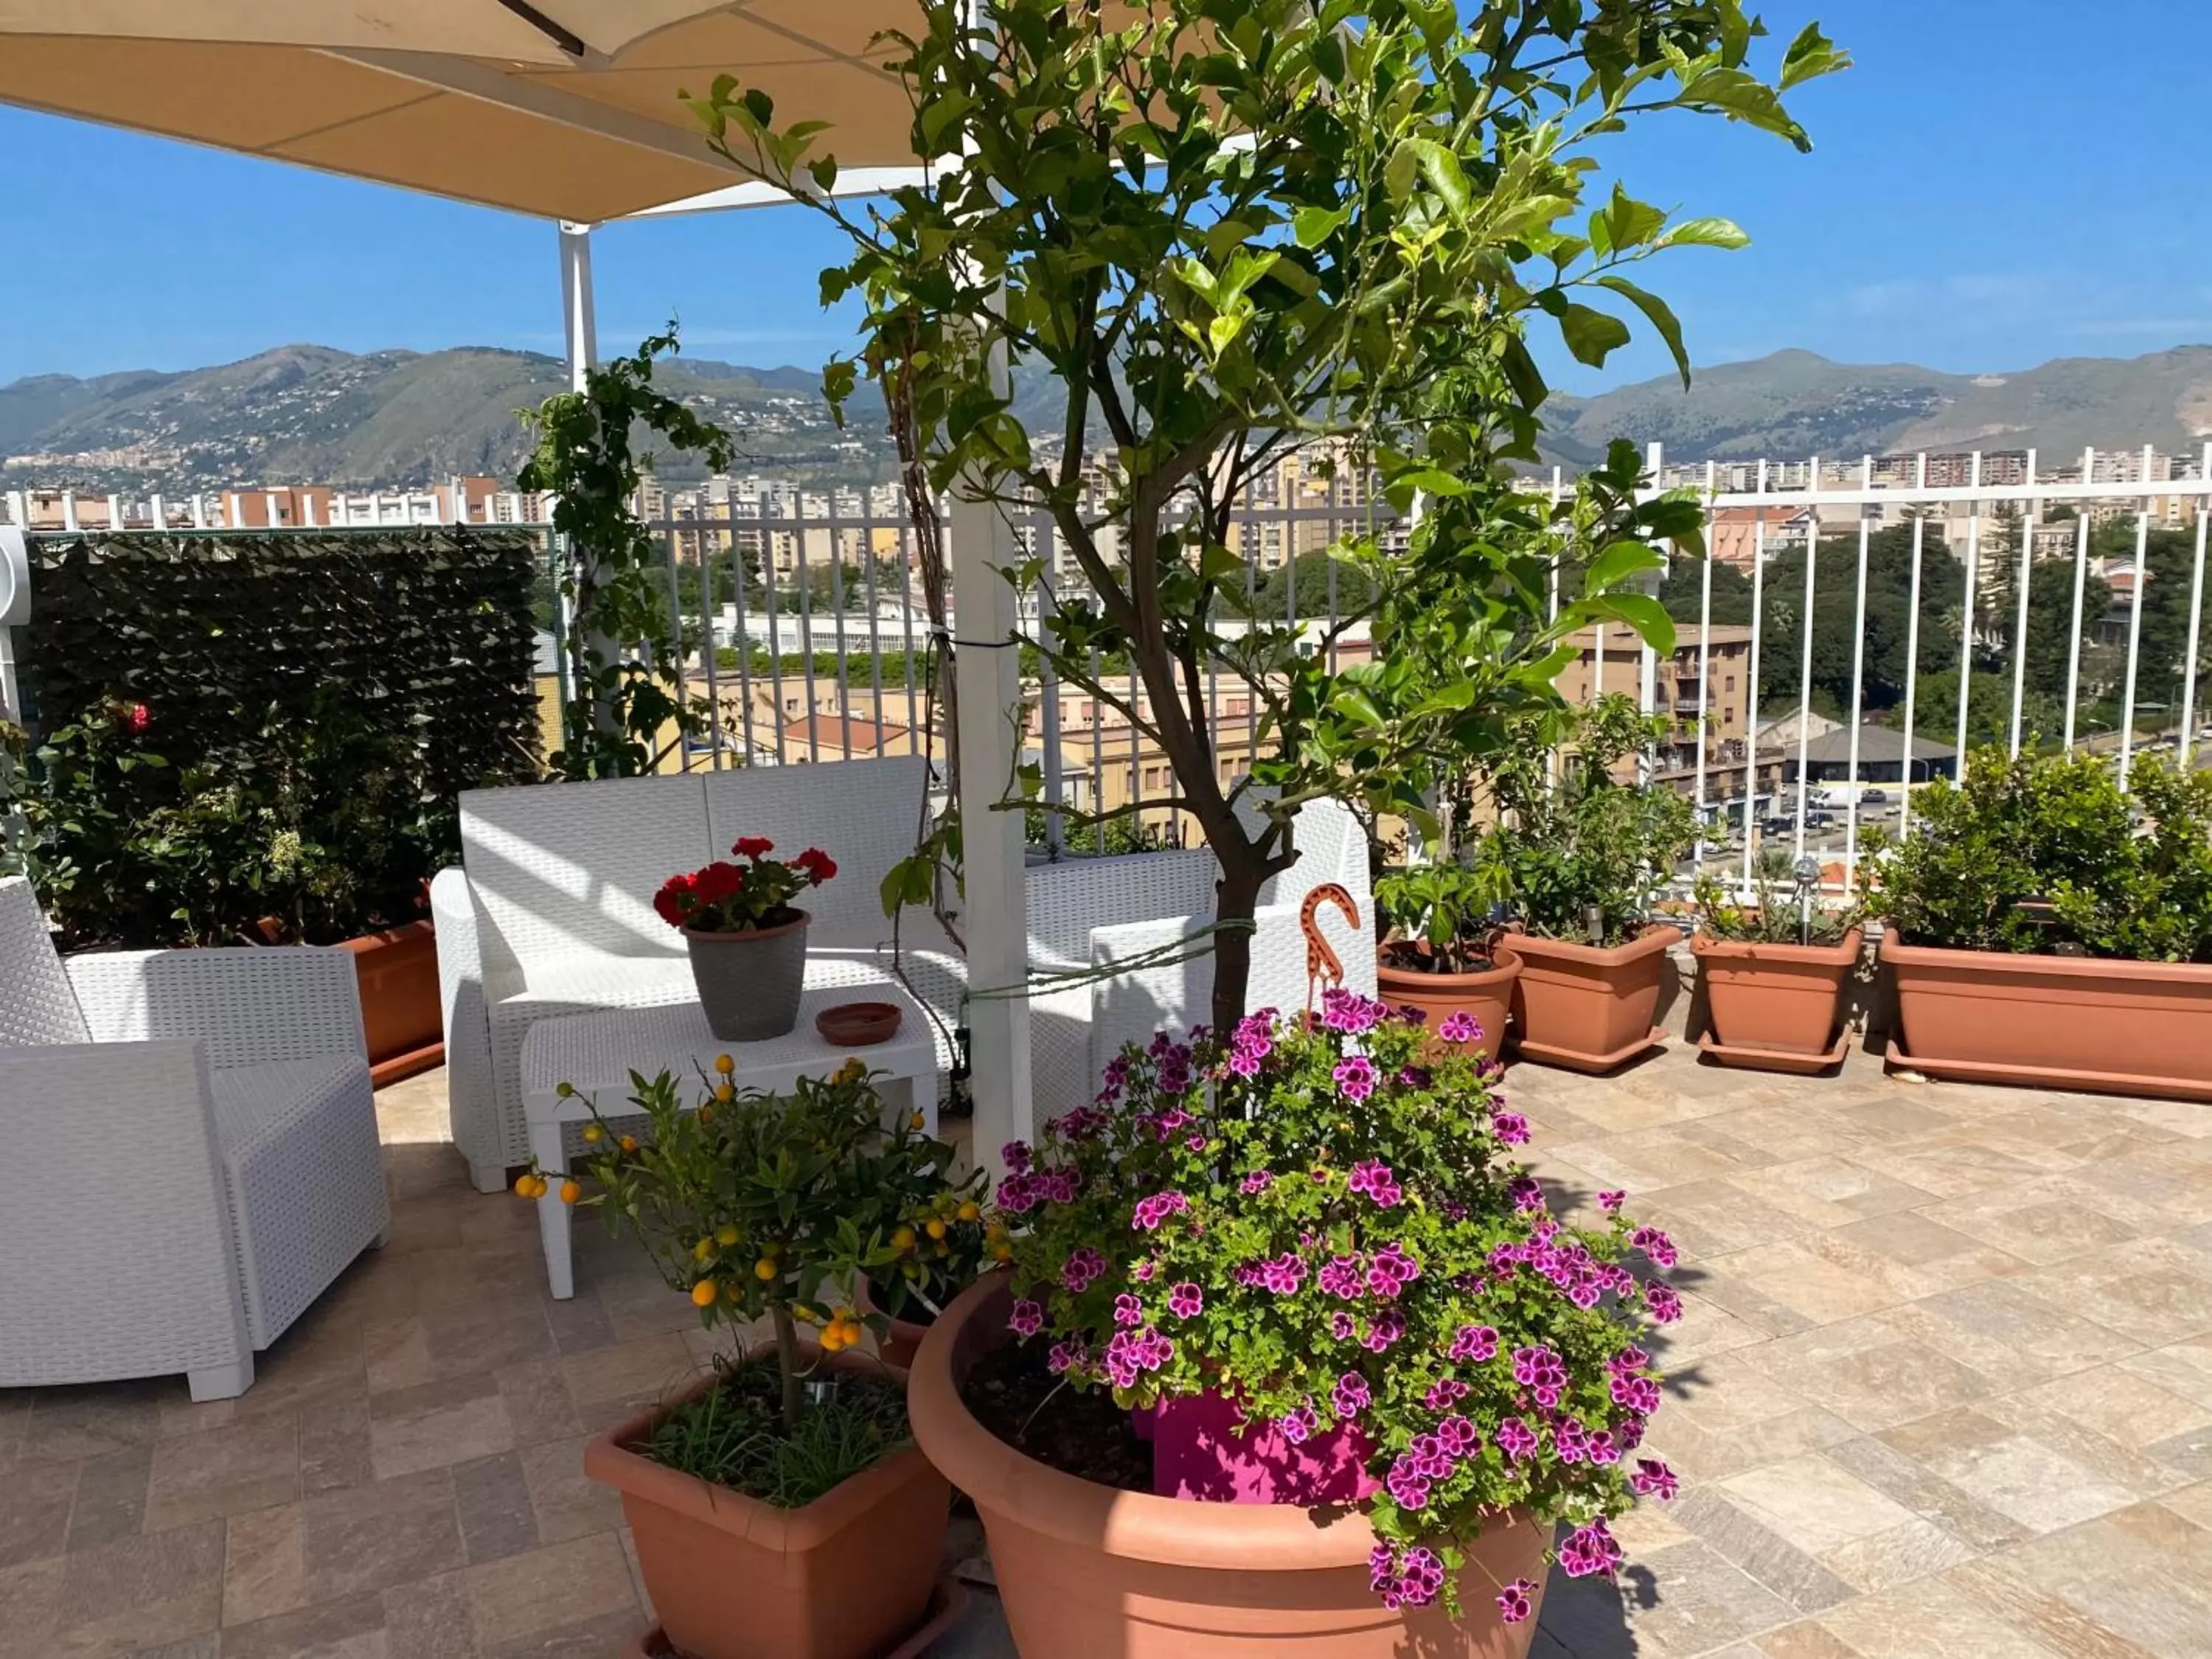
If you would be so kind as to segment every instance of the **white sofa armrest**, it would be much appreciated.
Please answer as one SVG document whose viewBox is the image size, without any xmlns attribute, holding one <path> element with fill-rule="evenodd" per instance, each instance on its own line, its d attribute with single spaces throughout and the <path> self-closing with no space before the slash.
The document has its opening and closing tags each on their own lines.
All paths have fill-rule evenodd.
<svg viewBox="0 0 2212 1659">
<path fill-rule="evenodd" d="M 196 1038 L 202 1041 L 210 1068 L 344 1055 L 366 1058 L 356 969 L 350 954 L 325 947 L 237 947 L 94 953 L 67 957 L 64 965 L 90 1030 L 99 1042 Z"/>
<path fill-rule="evenodd" d="M 0 1130 L 9 1152 L 0 1163 L 0 1387 L 88 1382 L 183 1371 L 191 1374 L 194 1398 L 240 1393 L 252 1373 L 232 1226 L 218 1158 L 204 1059 L 194 1042 L 166 1041 L 0 1048 Z"/>
<path fill-rule="evenodd" d="M 436 941 L 450 1132 L 454 1143 L 470 1165 L 473 1182 L 482 1191 L 503 1186 L 505 1163 L 500 1146 L 500 1122 L 489 1027 L 489 1008 L 476 908 L 466 874 L 459 866 L 438 872 L 429 887 Z"/>
<path fill-rule="evenodd" d="M 1215 862 L 1208 852 L 1165 851 L 1093 859 L 1074 858 L 1028 870 L 1026 887 L 1030 954 L 1039 967 L 1079 967 L 1092 959 L 1090 939 L 1096 930 L 1145 918 L 1176 918 L 1210 911 L 1214 901 Z"/>
</svg>

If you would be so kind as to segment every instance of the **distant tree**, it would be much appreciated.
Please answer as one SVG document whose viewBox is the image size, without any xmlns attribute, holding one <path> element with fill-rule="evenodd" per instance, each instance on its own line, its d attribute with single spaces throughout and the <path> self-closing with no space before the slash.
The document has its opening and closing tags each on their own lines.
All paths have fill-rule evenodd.
<svg viewBox="0 0 2212 1659">
<path fill-rule="evenodd" d="M 1814 572 L 1812 681 L 1815 702 L 1848 713 L 1856 665 L 1863 645 L 1863 707 L 1872 711 L 1887 708 L 1902 701 L 1911 619 L 1912 526 L 1887 526 L 1869 537 L 1864 641 L 1857 627 L 1858 537 L 1849 533 L 1821 538 Z M 1802 686 L 1806 552 L 1802 544 L 1769 556 L 1764 580 L 1760 678 L 1764 703 L 1796 706 Z M 1956 666 L 1960 654 L 1956 622 L 1946 619 L 1959 600 L 1964 573 L 1935 526 L 1923 528 L 1918 668 L 1920 676 Z"/>
<path fill-rule="evenodd" d="M 1705 562 L 1701 558 L 1678 555 L 1671 560 L 1658 598 L 1675 622 L 1696 626 L 1702 614 Z M 1717 560 L 1712 564 L 1711 622 L 1716 624 L 1747 625 L 1751 622 L 1753 587 L 1749 575 L 1734 566 Z"/>
</svg>

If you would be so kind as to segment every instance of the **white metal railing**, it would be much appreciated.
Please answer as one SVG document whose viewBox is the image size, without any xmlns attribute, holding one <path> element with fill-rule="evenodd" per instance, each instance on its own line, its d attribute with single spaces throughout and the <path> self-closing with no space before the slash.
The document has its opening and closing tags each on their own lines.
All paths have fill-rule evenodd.
<svg viewBox="0 0 2212 1659">
<path fill-rule="evenodd" d="M 2113 752 L 2124 783 L 2143 735 L 2145 675 L 2179 676 L 2179 722 L 2162 720 L 2185 765 L 2196 755 L 2208 523 L 2212 523 L 2212 444 L 2193 457 L 2092 450 L 2065 469 L 2041 469 L 2035 452 L 1669 466 L 1654 448 L 1648 489 L 1692 489 L 1719 519 L 1751 517 L 1748 536 L 1711 530 L 1696 608 L 1668 663 L 1619 629 L 1598 629 L 1589 659 L 1588 690 L 1632 690 L 1646 712 L 1674 714 L 1688 734 L 1643 762 L 1692 797 L 1710 831 L 1696 856 L 1738 854 L 1710 830 L 1740 817 L 1746 881 L 1762 840 L 1760 800 L 1771 799 L 1793 854 L 1835 851 L 1848 869 L 1859 855 L 1868 700 L 1869 549 L 1877 527 L 1911 526 L 1901 703 L 1898 830 L 1909 834 L 1915 731 L 1924 724 L 1951 739 L 1944 764 L 1955 774 L 1972 736 L 1978 645 L 2004 659 L 2011 677 L 2004 738 L 2016 752 L 2027 739 L 2033 592 L 2038 570 L 2069 582 L 2061 729 L 2041 738 Z M 889 495 L 738 486 L 731 500 L 653 516 L 679 629 L 698 644 L 694 671 L 717 714 L 703 738 L 683 744 L 684 766 L 811 763 L 921 749 L 929 724 L 921 681 L 930 635 L 911 532 Z M 1047 844 L 1106 851 L 1104 831 L 1069 829 L 1062 811 L 1163 799 L 1174 792 L 1164 757 L 1147 750 L 1133 725 L 1054 678 L 1043 664 L 1024 748 L 1043 770 Z M 1358 629 L 1338 637 L 1346 614 L 1334 562 L 1318 614 L 1302 617 L 1294 561 L 1350 532 L 1395 533 L 1387 510 L 1347 483 L 1314 506 L 1253 505 L 1237 513 L 1232 542 L 1249 554 L 1244 611 L 1256 610 L 1263 583 L 1285 565 L 1281 620 L 1328 641 L 1332 657 L 1368 647 Z M 1822 543 L 1853 568 L 1849 695 L 1836 697 L 1844 744 L 1840 846 L 1814 848 L 1818 781 L 1812 754 Z M 2193 533 L 2181 659 L 2144 665 L 2145 599 L 2154 579 L 2151 537 Z M 2136 522 L 2124 616 L 2085 617 L 2094 523 L 2132 517 Z M 1248 764 L 1258 740 L 1259 701 L 1225 664 L 1208 663 L 1205 696 L 1227 756 Z M 1042 514 L 1017 517 L 1018 538 L 1052 556 L 1023 611 L 1030 623 L 1082 583 Z M 96 515 L 63 495 L 67 521 L 199 526 L 209 516 L 205 497 L 133 504 L 111 495 Z M 1944 599 L 1939 624 L 1955 637 L 1960 672 L 1955 707 L 1929 711 L 1921 681 L 1929 599 Z M 2124 653 L 2098 649 L 2118 719 L 2091 731 L 2084 644 L 2100 627 L 2124 639 Z M 1714 576 L 1732 564 L 1750 583 L 1748 641 L 1717 636 Z M 2075 511 L 2070 574 L 2036 551 L 2046 514 Z M 1797 685 L 1794 726 L 1762 738 L 1767 685 L 1789 681 Z M 1993 566 L 1991 530 L 2001 522 L 2015 544 Z M 16 493 L 0 522 L 27 523 L 26 495 Z M 1568 480 L 1558 472 L 1528 487 L 1560 497 Z M 522 511 L 521 497 L 488 506 L 487 516 Z M 1992 615 L 1990 599 L 2009 587 L 2009 615 Z M 1610 660 L 1628 681 L 1606 684 Z M 1716 673 L 1741 690 L 1716 691 Z"/>
</svg>

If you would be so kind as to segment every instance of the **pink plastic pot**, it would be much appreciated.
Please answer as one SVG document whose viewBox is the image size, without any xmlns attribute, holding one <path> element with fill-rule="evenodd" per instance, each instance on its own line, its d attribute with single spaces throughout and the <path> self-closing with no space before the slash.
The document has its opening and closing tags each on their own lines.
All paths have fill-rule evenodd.
<svg viewBox="0 0 2212 1659">
<path fill-rule="evenodd" d="M 1149 1435 L 1154 1445 L 1154 1491 L 1158 1496 L 1211 1502 L 1314 1505 L 1356 1503 L 1379 1488 L 1364 1467 L 1373 1450 L 1364 1437 L 1342 1426 L 1294 1444 L 1274 1425 L 1243 1423 L 1233 1401 L 1211 1391 L 1205 1395 L 1161 1401 L 1149 1413 Z"/>
</svg>

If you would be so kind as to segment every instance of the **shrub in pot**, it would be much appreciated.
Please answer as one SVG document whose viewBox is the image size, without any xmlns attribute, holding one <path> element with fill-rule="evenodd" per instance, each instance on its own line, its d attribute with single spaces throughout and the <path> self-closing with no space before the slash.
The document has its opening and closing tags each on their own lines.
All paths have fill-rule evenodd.
<svg viewBox="0 0 2212 1659">
<path fill-rule="evenodd" d="M 1316 1659 L 1524 1652 L 1555 1522 L 1567 1523 L 1556 1558 L 1571 1575 L 1609 1570 L 1620 1555 L 1606 1523 L 1643 1492 L 1672 1492 L 1672 1473 L 1638 1450 L 1660 1389 L 1639 1337 L 1680 1310 L 1670 1287 L 1631 1273 L 1632 1252 L 1672 1262 L 1665 1236 L 1620 1218 L 1593 1231 L 1560 1224 L 1511 1152 L 1528 1127 L 1486 1089 L 1464 1014 L 1437 1029 L 1337 990 L 1318 1019 L 1255 1015 L 1191 1047 L 1162 1038 L 1114 1063 L 1103 1099 L 1048 1124 L 1038 1146 L 1009 1146 L 999 1204 L 1014 1227 L 1012 1269 L 968 1291 L 924 1340 L 911 1394 L 917 1439 L 982 1514 L 1017 1645 L 1070 1659 L 1282 1649 Z M 1132 1439 L 1127 1410 L 1143 1413 L 1153 1447 L 1150 1474 L 1109 1442 Z"/>
<path fill-rule="evenodd" d="M 1849 1034 L 1840 1030 L 1842 988 L 1860 963 L 1863 935 L 1858 902 L 1842 908 L 1816 902 L 1803 886 L 1786 894 L 1778 887 L 1775 864 L 1763 860 L 1755 869 L 1751 904 L 1738 904 L 1715 877 L 1701 877 L 1694 889 L 1698 923 L 1691 947 L 1699 964 L 1711 1030 L 1699 1038 L 1705 1052 L 1725 1064 L 1783 1071 L 1817 1071 L 1842 1060 Z M 1790 871 L 1785 856 L 1780 872 Z"/>
<path fill-rule="evenodd" d="M 1472 1050 L 1496 1059 L 1504 1048 L 1519 959 L 1497 949 L 1503 929 L 1492 919 L 1499 898 L 1496 872 L 1452 861 L 1418 866 L 1389 872 L 1375 882 L 1375 900 L 1388 928 L 1377 949 L 1378 989 L 1388 1003 L 1422 1009 L 1432 1030 L 1455 1014 L 1463 1013 L 1476 1023 Z"/>
<path fill-rule="evenodd" d="M 1937 1076 L 2212 1100 L 2212 773 L 2179 771 L 2155 757 L 2136 757 L 2124 793 L 2108 756 L 2008 754 L 1992 747 L 1971 754 L 1962 782 L 1940 781 L 1917 794 L 1909 837 L 1875 836 L 1876 909 L 1888 923 L 1879 954 L 1896 975 L 1900 1030 L 1889 1045 L 1892 1060 Z"/>
<path fill-rule="evenodd" d="M 936 1167 L 916 1166 L 896 1207 L 900 1218 L 890 1236 L 896 1261 L 870 1271 L 859 1281 L 859 1304 L 866 1313 L 881 1316 L 876 1346 L 886 1362 L 902 1368 L 910 1365 L 926 1332 L 957 1296 L 976 1280 L 986 1267 L 1010 1261 L 1012 1251 L 1004 1221 L 986 1213 L 977 1177 L 959 1186 L 950 1186 Z"/>
<path fill-rule="evenodd" d="M 887 1127 L 883 1101 L 857 1059 L 825 1081 L 801 1080 L 788 1097 L 734 1091 L 725 1057 L 705 1101 L 686 1112 L 669 1073 L 641 1083 L 633 1103 L 649 1127 L 631 1136 L 597 1115 L 584 1127 L 593 1194 L 568 1182 L 563 1197 L 605 1206 L 612 1225 L 637 1234 L 671 1285 L 687 1290 L 704 1326 L 741 1331 L 765 1319 L 774 1332 L 773 1350 L 722 1364 L 690 1393 L 597 1437 L 586 1449 L 586 1472 L 620 1490 L 643 1577 L 671 1644 L 695 1659 L 872 1659 L 924 1620 L 936 1577 L 951 1495 L 944 1480 L 909 1442 L 902 1373 L 865 1352 L 851 1289 L 864 1274 L 898 1276 L 898 1231 L 921 1194 L 981 1205 L 982 1176 L 953 1181 L 954 1150 L 899 1113 Z M 525 1176 L 527 1196 L 548 1176 Z"/>
<path fill-rule="evenodd" d="M 696 988 L 710 1030 L 718 1039 L 732 1042 L 760 1041 L 787 1035 L 795 1027 L 805 981 L 808 913 L 791 902 L 802 892 L 836 877 L 837 864 L 819 848 L 809 848 L 787 862 L 769 857 L 774 843 L 764 836 L 739 837 L 731 850 L 744 864 L 718 860 L 697 871 L 670 877 L 653 900 L 657 914 L 684 933 Z"/>
<path fill-rule="evenodd" d="M 1632 699 L 1616 694 L 1559 720 L 1547 716 L 1489 769 L 1488 786 L 1498 820 L 1475 848 L 1475 863 L 1493 871 L 1521 925 L 1500 948 L 1522 963 L 1512 1000 L 1516 1045 L 1528 1057 L 1584 1072 L 1609 1072 L 1644 1052 L 1662 1039 L 1655 1024 L 1669 946 L 1680 935 L 1670 927 L 1649 923 L 1650 896 L 1695 841 L 1695 810 L 1665 784 L 1634 781 L 1633 758 L 1658 739 L 1661 723 L 1642 714 Z M 1555 778 L 1546 769 L 1555 743 L 1564 744 Z"/>
</svg>

